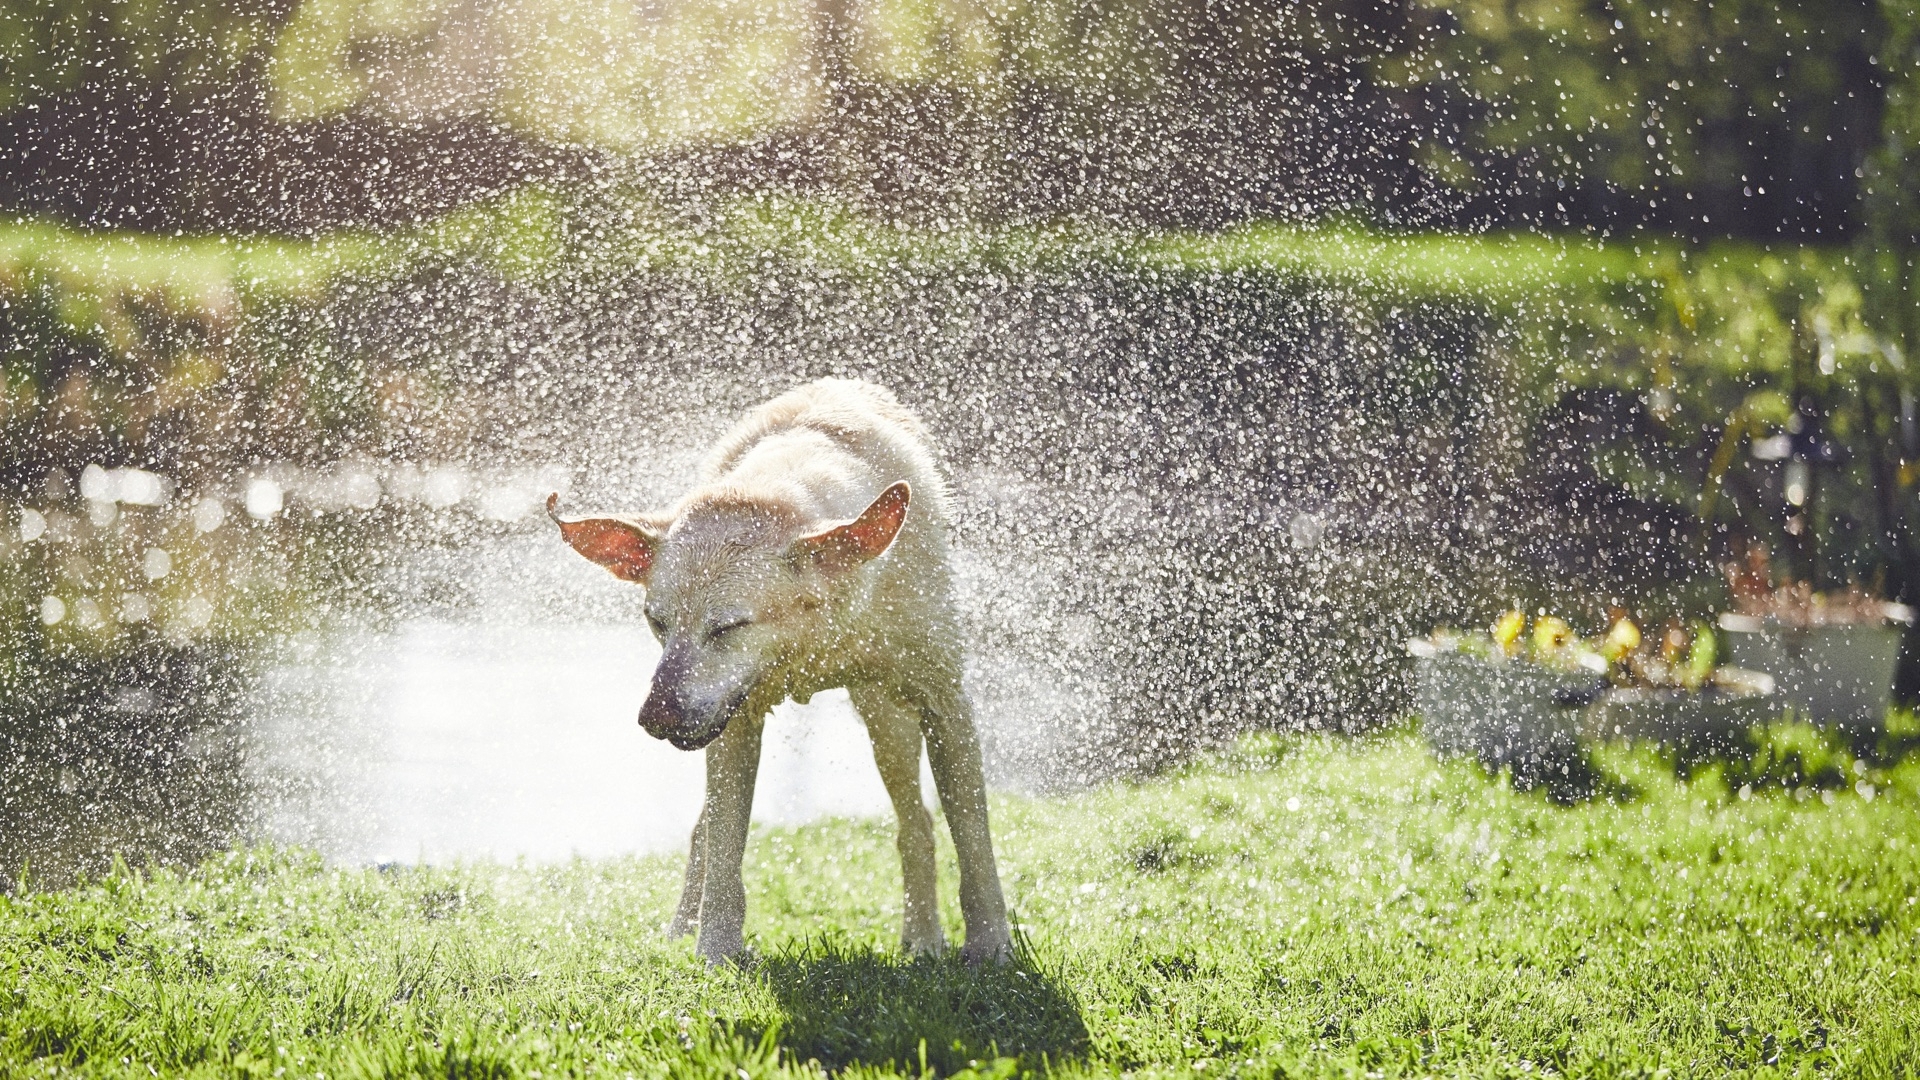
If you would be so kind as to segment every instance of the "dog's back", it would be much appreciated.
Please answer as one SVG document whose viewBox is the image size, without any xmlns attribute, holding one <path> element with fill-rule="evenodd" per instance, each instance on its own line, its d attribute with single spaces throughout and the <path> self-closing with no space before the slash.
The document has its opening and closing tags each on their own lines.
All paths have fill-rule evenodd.
<svg viewBox="0 0 1920 1080">
<path fill-rule="evenodd" d="M 716 443 L 701 466 L 701 486 L 735 484 L 750 486 L 780 474 L 805 482 L 791 473 L 831 466 L 820 458 L 843 455 L 868 474 L 851 483 L 812 484 L 810 493 L 834 505 L 820 507 L 828 515 L 849 516 L 863 508 L 884 486 L 903 479 L 911 485 L 914 513 L 922 527 L 911 531 L 943 534 L 950 519 L 949 495 L 918 418 L 883 387 L 861 380 L 821 379 L 788 392 L 756 408 Z"/>
</svg>

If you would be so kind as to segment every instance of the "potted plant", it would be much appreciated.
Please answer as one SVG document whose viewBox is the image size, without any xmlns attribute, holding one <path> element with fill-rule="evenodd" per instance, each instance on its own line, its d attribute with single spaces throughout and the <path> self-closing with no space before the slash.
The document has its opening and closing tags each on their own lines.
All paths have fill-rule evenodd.
<svg viewBox="0 0 1920 1080">
<path fill-rule="evenodd" d="M 1727 566 L 1734 608 L 1718 618 L 1732 663 L 1772 675 L 1782 704 L 1817 724 L 1852 730 L 1882 724 L 1889 706 L 1902 635 L 1915 618 L 1912 608 L 1878 599 L 1854 586 L 1842 591 L 1818 593 L 1806 581 L 1773 584 L 1767 548 L 1754 544 L 1744 561 Z"/>
<path fill-rule="evenodd" d="M 1723 664 L 1718 636 L 1711 625 L 1670 620 L 1656 641 L 1646 643 L 1632 622 L 1619 614 L 1609 634 L 1609 687 L 1596 701 L 1587 721 L 1590 737 L 1645 739 L 1680 745 L 1725 745 L 1750 726 L 1770 719 L 1779 709 L 1771 676 L 1736 664 Z"/>
<path fill-rule="evenodd" d="M 1574 749 L 1580 736 L 1578 712 L 1605 679 L 1606 660 L 1585 646 L 1564 621 L 1547 615 L 1534 625 L 1534 641 L 1522 641 L 1527 617 L 1510 611 L 1487 634 L 1438 629 L 1428 638 L 1408 642 L 1416 663 L 1415 708 L 1429 743 L 1442 754 L 1472 754 L 1491 766 L 1507 763 L 1523 753 L 1554 754 Z"/>
<path fill-rule="evenodd" d="M 1772 679 L 1761 673 L 1718 664 L 1717 638 L 1707 625 L 1672 625 L 1652 647 L 1626 613 L 1616 611 L 1606 636 L 1597 642 L 1586 642 L 1561 618 L 1544 614 L 1529 627 L 1525 614 L 1511 610 L 1486 633 L 1443 630 L 1408 644 L 1417 667 L 1415 705 L 1428 741 L 1441 753 L 1472 754 L 1490 765 L 1570 753 L 1584 741 L 1624 736 L 1686 743 L 1719 739 L 1769 717 L 1774 709 Z"/>
</svg>

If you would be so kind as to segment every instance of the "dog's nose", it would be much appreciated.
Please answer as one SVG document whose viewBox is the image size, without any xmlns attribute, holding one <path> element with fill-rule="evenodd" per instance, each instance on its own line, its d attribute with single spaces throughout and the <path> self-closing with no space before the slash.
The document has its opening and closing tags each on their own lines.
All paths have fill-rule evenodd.
<svg viewBox="0 0 1920 1080">
<path fill-rule="evenodd" d="M 679 733 L 685 728 L 685 716 L 679 702 L 656 686 L 649 694 L 639 713 L 638 724 L 649 734 L 656 738 L 667 739 Z"/>
<path fill-rule="evenodd" d="M 691 666 L 691 659 L 683 649 L 671 647 L 671 642 L 654 672 L 648 693 L 638 718 L 639 725 L 655 738 L 670 739 L 685 732 L 690 721 L 688 704 L 682 692 Z"/>
</svg>

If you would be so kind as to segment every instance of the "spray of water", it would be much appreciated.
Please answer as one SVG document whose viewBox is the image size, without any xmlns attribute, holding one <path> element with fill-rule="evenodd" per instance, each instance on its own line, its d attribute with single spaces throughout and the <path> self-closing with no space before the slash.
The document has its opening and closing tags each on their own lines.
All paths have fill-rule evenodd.
<svg viewBox="0 0 1920 1080">
<path fill-rule="evenodd" d="M 1752 136 L 1749 80 L 1658 50 L 1702 5 L 1629 6 L 1565 39 L 1487 16 L 1482 5 L 952 4 L 519 3 L 493 6 L 307 0 L 277 12 L 101 14 L 85 41 L 62 39 L 51 6 L 4 10 L 22 28 L 0 74 L 11 167 L 0 190 L 0 321 L 10 335 L 0 409 L 9 460 L 0 470 L 1 867 L 32 859 L 50 881 L 124 851 L 179 860 L 255 836 L 313 844 L 346 861 L 619 850 L 683 830 L 641 828 L 694 781 L 686 761 L 622 751 L 652 656 L 637 628 L 638 593 L 573 561 L 535 512 L 542 497 L 636 511 L 670 500 L 709 441 L 749 406 L 820 375 L 885 383 L 928 421 L 958 496 L 958 558 L 974 694 L 996 783 L 1049 790 L 1157 768 L 1253 728 L 1366 730 L 1399 718 L 1410 700 L 1403 641 L 1440 623 L 1483 624 L 1508 607 L 1705 609 L 1721 561 L 1791 507 L 1809 506 L 1805 578 L 1920 588 L 1856 523 L 1906 476 L 1913 396 L 1888 293 L 1832 252 L 1754 255 L 1613 234 L 1653 226 L 1717 236 L 1730 216 L 1767 235 L 1830 236 L 1868 176 L 1862 121 L 1807 106 L 1768 144 L 1819 175 L 1796 188 Z M 1801 417 L 1891 447 L 1815 498 L 1814 456 L 1751 454 Z M 795 713 L 792 775 L 856 764 L 844 704 Z M 1811 79 L 1784 59 L 1824 36 L 1798 11 L 1745 38 L 1739 64 Z M 599 757 L 604 800 L 558 804 L 519 790 L 556 761 Z M 822 785 L 790 796 L 791 817 L 880 807 Z M 1880 93 L 1869 64 L 1835 45 L 1834 84 Z M 1556 110 L 1578 90 L 1594 124 L 1573 131 Z M 631 787 L 627 815 L 585 827 Z M 1891 149 L 1872 160 L 1878 178 L 1907 167 Z M 1709 77 L 1733 98 L 1684 92 Z"/>
</svg>

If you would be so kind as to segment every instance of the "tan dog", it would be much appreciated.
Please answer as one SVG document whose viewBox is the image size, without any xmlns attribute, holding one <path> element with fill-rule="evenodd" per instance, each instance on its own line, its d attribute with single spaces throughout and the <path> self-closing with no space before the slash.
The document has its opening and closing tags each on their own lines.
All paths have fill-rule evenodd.
<svg viewBox="0 0 1920 1080">
<path fill-rule="evenodd" d="M 621 578 L 645 585 L 647 619 L 665 647 L 638 721 L 647 732 L 686 750 L 707 747 L 707 792 L 693 836 L 686 885 L 668 933 L 679 936 L 698 923 L 697 952 L 713 961 L 742 949 L 745 902 L 741 870 L 765 716 L 781 700 L 845 686 L 869 729 L 877 765 L 898 815 L 905 898 L 903 942 L 911 952 L 935 952 L 945 947 L 937 906 L 934 833 L 919 790 L 922 737 L 958 854 L 968 962 L 1008 956 L 1009 932 L 989 831 L 980 751 L 969 704 L 962 691 L 962 644 L 952 598 L 947 494 L 916 418 L 881 387 L 858 381 L 824 380 L 791 391 L 754 410 L 714 447 L 702 469 L 700 483 L 669 510 L 656 514 L 555 519 L 568 543 Z"/>
</svg>

